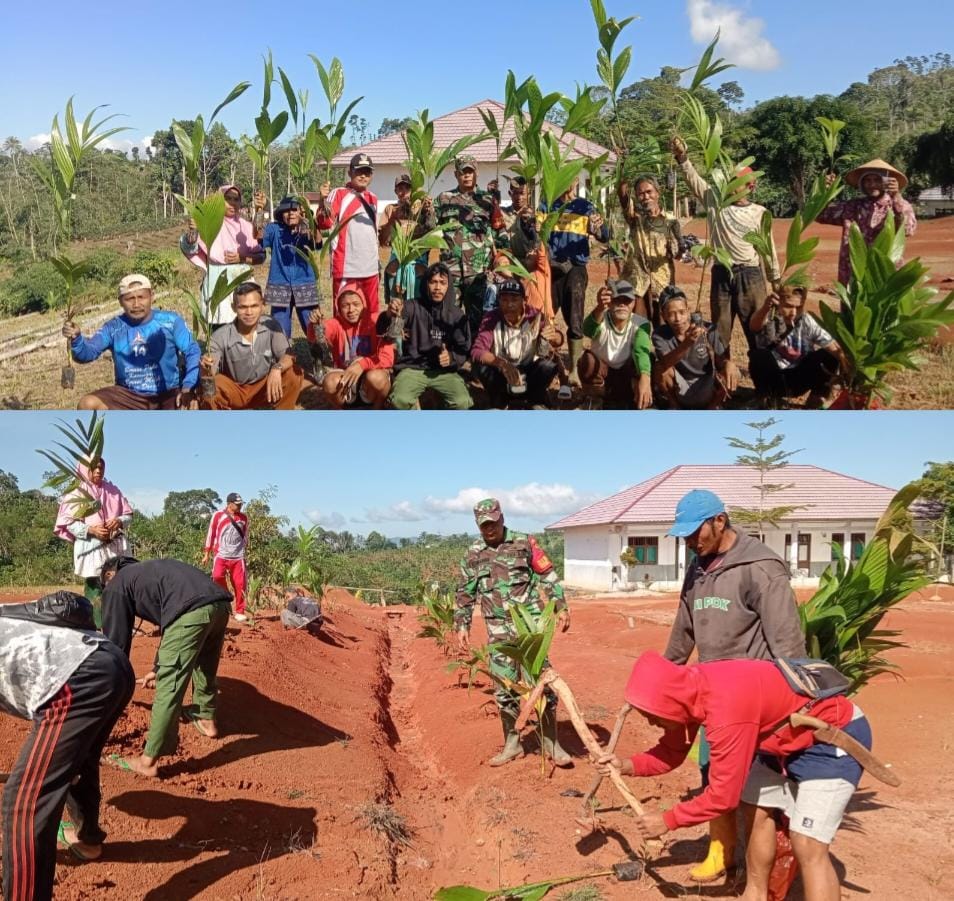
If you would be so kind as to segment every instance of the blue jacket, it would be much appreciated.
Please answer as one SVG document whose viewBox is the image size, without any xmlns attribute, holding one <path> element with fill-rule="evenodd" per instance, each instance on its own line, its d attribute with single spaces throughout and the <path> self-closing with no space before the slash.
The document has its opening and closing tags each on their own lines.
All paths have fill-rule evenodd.
<svg viewBox="0 0 954 901">
<path fill-rule="evenodd" d="M 298 231 L 294 232 L 286 226 L 277 222 L 271 222 L 266 226 L 260 245 L 271 252 L 268 280 L 269 285 L 299 285 L 314 284 L 315 278 L 312 267 L 295 252 L 296 247 L 305 250 L 315 247 L 309 234 Z"/>
<path fill-rule="evenodd" d="M 551 259 L 558 262 L 569 261 L 577 265 L 585 265 L 589 260 L 590 252 L 588 222 L 589 217 L 598 211 L 590 201 L 577 196 L 565 204 L 558 202 L 554 204 L 554 210 L 561 210 L 561 214 L 549 238 L 549 247 Z M 605 242 L 609 239 L 608 226 L 604 223 L 597 237 L 598 241 Z M 547 209 L 545 203 L 540 210 L 546 215 Z"/>
<path fill-rule="evenodd" d="M 199 372 L 200 349 L 182 318 L 174 312 L 154 309 L 145 321 L 133 324 L 122 315 L 109 320 L 90 339 L 78 334 L 71 342 L 72 353 L 77 362 L 86 363 L 95 360 L 107 349 L 113 354 L 116 384 L 143 395 L 156 395 L 179 388 L 190 389 L 197 384 Z M 180 379 L 178 352 L 183 354 L 185 361 L 185 375 Z"/>
</svg>

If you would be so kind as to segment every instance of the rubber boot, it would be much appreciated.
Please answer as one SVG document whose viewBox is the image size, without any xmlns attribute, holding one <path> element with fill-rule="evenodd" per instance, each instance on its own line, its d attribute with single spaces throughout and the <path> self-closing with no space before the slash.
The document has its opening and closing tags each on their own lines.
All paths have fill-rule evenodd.
<svg viewBox="0 0 954 901">
<path fill-rule="evenodd" d="M 504 746 L 500 752 L 488 761 L 489 765 L 493 767 L 502 766 L 523 755 L 523 751 L 520 741 L 520 736 L 515 727 L 517 716 L 509 711 L 501 710 L 500 715 L 504 736 Z"/>
<path fill-rule="evenodd" d="M 578 371 L 578 364 L 584 352 L 584 344 L 583 339 L 570 339 L 569 343 L 570 347 L 570 369 L 568 379 L 570 385 L 578 389 L 582 387 L 582 385 Z"/>
<path fill-rule="evenodd" d="M 690 871 L 689 876 L 691 880 L 701 883 L 712 882 L 724 876 L 727 870 L 733 868 L 736 842 L 736 812 L 732 811 L 719 816 L 710 822 L 710 840 L 708 853 L 706 859 Z"/>
<path fill-rule="evenodd" d="M 557 736 L 557 720 L 555 710 L 548 706 L 543 713 L 541 724 L 542 738 L 542 747 L 545 755 L 551 759 L 554 764 L 559 767 L 569 767 L 573 765 L 572 757 L 560 746 Z"/>
</svg>

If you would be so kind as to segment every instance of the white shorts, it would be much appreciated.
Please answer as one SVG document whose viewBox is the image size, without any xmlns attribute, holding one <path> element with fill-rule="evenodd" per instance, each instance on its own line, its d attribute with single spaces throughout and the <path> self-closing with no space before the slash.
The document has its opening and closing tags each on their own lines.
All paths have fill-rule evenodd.
<svg viewBox="0 0 954 901">
<path fill-rule="evenodd" d="M 831 843 L 840 825 L 849 802 L 856 788 L 850 781 L 838 778 L 805 780 L 796 783 L 757 760 L 753 764 L 741 797 L 744 802 L 758 806 L 783 810 L 790 822 L 790 831 L 804 835 L 827 845 Z"/>
</svg>

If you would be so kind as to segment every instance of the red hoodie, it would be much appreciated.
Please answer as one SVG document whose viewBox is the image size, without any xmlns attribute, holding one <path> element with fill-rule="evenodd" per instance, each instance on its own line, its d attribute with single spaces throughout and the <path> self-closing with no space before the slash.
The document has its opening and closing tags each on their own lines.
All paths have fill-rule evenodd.
<svg viewBox="0 0 954 901">
<path fill-rule="evenodd" d="M 737 808 L 756 751 L 783 757 L 805 749 L 814 744 L 814 733 L 809 729 L 775 728 L 810 700 L 794 692 L 771 661 L 743 659 L 720 661 L 685 666 L 672 663 L 655 652 L 646 652 L 637 660 L 626 688 L 625 699 L 638 710 L 683 724 L 685 728 L 667 730 L 655 748 L 631 758 L 635 776 L 659 775 L 675 769 L 684 761 L 700 725 L 704 725 L 710 748 L 709 784 L 699 796 L 674 806 L 662 815 L 669 830 L 709 821 Z M 841 728 L 851 720 L 854 704 L 842 695 L 815 702 L 810 715 Z"/>
<path fill-rule="evenodd" d="M 379 338 L 375 329 L 378 313 L 369 313 L 363 292 L 354 284 L 345 283 L 340 289 L 335 301 L 335 317 L 324 322 L 325 335 L 331 347 L 335 368 L 344 369 L 358 357 L 364 371 L 379 369 L 390 370 L 394 364 L 394 345 Z M 361 316 L 357 324 L 349 324 L 341 314 L 339 304 L 344 293 L 354 293 L 360 298 L 363 306 Z M 307 334 L 309 342 L 315 343 L 314 325 L 309 323 Z"/>
</svg>

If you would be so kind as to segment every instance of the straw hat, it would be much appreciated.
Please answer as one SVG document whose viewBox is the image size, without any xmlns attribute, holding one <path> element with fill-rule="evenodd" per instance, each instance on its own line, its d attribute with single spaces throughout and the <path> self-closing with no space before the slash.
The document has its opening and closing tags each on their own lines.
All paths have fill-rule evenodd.
<svg viewBox="0 0 954 901">
<path fill-rule="evenodd" d="M 845 182 L 853 187 L 858 188 L 864 175 L 872 171 L 880 175 L 891 174 L 897 179 L 900 189 L 904 189 L 909 181 L 901 171 L 882 159 L 874 159 L 848 172 L 844 178 Z"/>
</svg>

